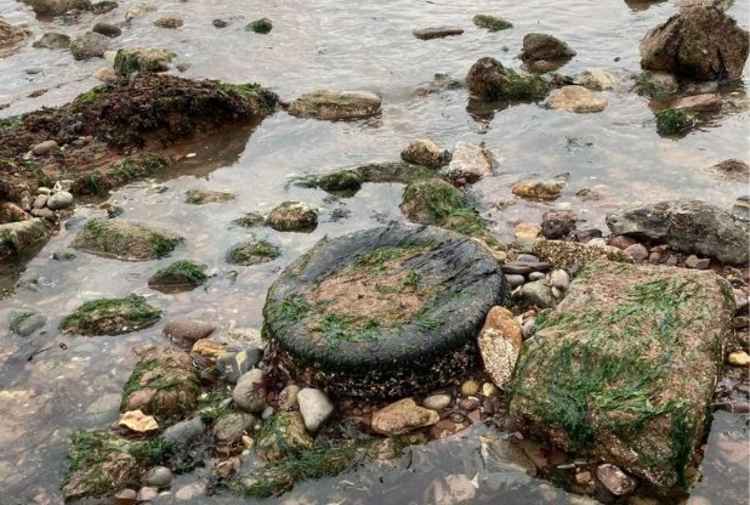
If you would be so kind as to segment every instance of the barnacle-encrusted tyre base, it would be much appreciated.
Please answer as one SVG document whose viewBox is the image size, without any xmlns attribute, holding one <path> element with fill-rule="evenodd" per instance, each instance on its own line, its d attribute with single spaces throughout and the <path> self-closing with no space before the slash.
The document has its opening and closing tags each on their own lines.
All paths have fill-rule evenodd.
<svg viewBox="0 0 750 505">
<path fill-rule="evenodd" d="M 273 356 L 294 375 L 302 376 L 337 396 L 395 397 L 439 386 L 457 373 L 475 364 L 476 356 L 475 338 L 489 309 L 508 298 L 504 280 L 496 260 L 486 248 L 472 238 L 436 227 L 394 224 L 332 239 L 324 239 L 285 270 L 269 290 L 264 310 L 266 335 L 271 341 Z"/>
</svg>

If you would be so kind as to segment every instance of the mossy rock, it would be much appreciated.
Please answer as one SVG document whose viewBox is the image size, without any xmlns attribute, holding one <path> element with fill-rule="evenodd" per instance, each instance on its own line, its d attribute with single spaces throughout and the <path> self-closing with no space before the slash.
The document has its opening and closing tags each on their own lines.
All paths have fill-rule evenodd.
<svg viewBox="0 0 750 505">
<path fill-rule="evenodd" d="M 174 292 L 190 290 L 195 288 L 205 283 L 208 278 L 204 272 L 205 267 L 188 260 L 179 260 L 160 270 L 153 274 L 148 282 L 149 287 L 164 292 Z"/>
<path fill-rule="evenodd" d="M 550 91 L 550 85 L 540 76 L 520 74 L 513 70 L 506 68 L 496 59 L 489 57 L 480 58 L 472 67 L 467 74 L 466 81 L 472 96 L 483 101 L 498 101 L 502 100 L 515 101 L 536 101 L 544 99 Z"/>
<path fill-rule="evenodd" d="M 128 48 L 118 50 L 115 57 L 114 66 L 114 70 L 119 76 L 128 77 L 132 74 L 138 72 L 144 73 L 149 72 L 162 72 L 169 69 L 169 63 L 176 57 L 175 53 L 164 49 L 148 48 Z"/>
<path fill-rule="evenodd" d="M 342 169 L 318 176 L 309 176 L 292 181 L 297 185 L 305 187 L 316 187 L 340 197 L 350 197 L 356 194 L 364 183 L 400 183 L 407 184 L 417 180 L 435 177 L 435 170 L 403 161 L 395 162 L 374 162 L 352 168 Z"/>
<path fill-rule="evenodd" d="M 437 387 L 463 367 L 471 366 L 475 357 L 475 338 L 489 308 L 506 299 L 504 279 L 497 262 L 488 250 L 472 239 L 440 228 L 395 224 L 322 241 L 285 270 L 269 291 L 264 309 L 265 323 L 264 334 L 270 338 L 287 367 L 307 377 L 308 373 L 319 386 L 336 395 L 384 397 L 404 395 L 419 389 Z"/>
<path fill-rule="evenodd" d="M 249 23 L 246 27 L 246 31 L 251 31 L 255 33 L 262 34 L 269 34 L 273 27 L 272 21 L 269 19 L 264 17 L 253 21 Z"/>
<path fill-rule="evenodd" d="M 185 203 L 195 205 L 202 205 L 210 203 L 224 203 L 235 199 L 236 198 L 235 194 L 228 192 L 204 190 L 194 189 L 186 191 Z"/>
<path fill-rule="evenodd" d="M 175 234 L 149 227 L 144 225 L 121 220 L 110 220 L 94 218 L 89 220 L 76 237 L 72 245 L 76 249 L 102 256 L 131 261 L 144 261 L 164 257 L 171 253 L 183 239 Z"/>
<path fill-rule="evenodd" d="M 238 244 L 232 247 L 227 254 L 227 262 L 234 265 L 249 266 L 260 264 L 272 261 L 281 255 L 280 249 L 276 246 L 265 240 L 258 240 L 252 239 Z"/>
<path fill-rule="evenodd" d="M 130 376 L 123 390 L 121 411 L 140 410 L 147 414 L 156 416 L 162 420 L 176 421 L 189 415 L 197 408 L 200 391 L 200 380 L 194 368 L 190 354 L 179 350 L 164 348 L 154 348 L 142 356 Z"/>
<path fill-rule="evenodd" d="M 286 232 L 290 231 L 305 232 L 311 232 L 317 227 L 318 221 L 318 211 L 303 203 L 295 201 L 287 201 L 281 203 L 271 211 L 266 220 L 267 225 L 278 231 Z"/>
<path fill-rule="evenodd" d="M 474 16 L 473 22 L 477 27 L 484 28 L 491 32 L 500 31 L 514 27 L 512 23 L 502 18 L 490 15 L 485 15 L 479 14 Z"/>
<path fill-rule="evenodd" d="M 665 136 L 675 136 L 685 134 L 695 126 L 695 119 L 693 115 L 682 110 L 672 109 L 665 109 L 655 113 L 658 134 Z"/>
<path fill-rule="evenodd" d="M 292 456 L 295 452 L 312 448 L 314 444 L 312 437 L 306 431 L 303 418 L 299 412 L 281 412 L 266 420 L 257 436 L 257 450 L 266 460 L 277 461 L 286 457 Z"/>
<path fill-rule="evenodd" d="M 105 168 L 88 172 L 75 178 L 71 190 L 73 194 L 92 195 L 106 195 L 110 190 L 135 180 L 155 176 L 163 173 L 168 165 L 167 160 L 160 156 L 152 153 L 145 153 L 125 158 L 114 163 Z"/>
<path fill-rule="evenodd" d="M 123 298 L 100 299 L 86 302 L 70 315 L 63 319 L 59 328 L 68 333 L 90 336 L 107 335 L 117 335 L 140 330 L 155 324 L 160 318 L 163 311 L 148 304 L 145 298 L 135 295 L 130 295 Z"/>
<path fill-rule="evenodd" d="M 243 216 L 232 221 L 232 225 L 240 226 L 246 228 L 250 228 L 265 225 L 265 217 L 259 213 L 253 212 L 246 212 Z"/>
<path fill-rule="evenodd" d="M 573 282 L 567 295 L 555 310 L 541 313 L 536 320 L 536 335 L 526 343 L 518 362 L 511 390 L 510 415 L 527 434 L 541 438 L 576 457 L 613 463 L 665 493 L 688 484 L 688 467 L 694 464 L 709 419 L 711 398 L 722 367 L 724 340 L 730 334 L 734 304 L 728 284 L 713 273 L 672 268 L 597 261 L 587 265 Z"/>
</svg>

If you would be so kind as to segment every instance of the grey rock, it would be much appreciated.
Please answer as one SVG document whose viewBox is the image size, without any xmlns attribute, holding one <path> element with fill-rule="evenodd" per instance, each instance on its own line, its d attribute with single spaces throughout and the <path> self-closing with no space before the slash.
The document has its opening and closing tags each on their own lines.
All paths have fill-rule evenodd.
<svg viewBox="0 0 750 505">
<path fill-rule="evenodd" d="M 557 269 L 551 272 L 549 282 L 551 286 L 562 290 L 566 290 L 570 283 L 570 277 L 567 271 L 561 269 Z"/>
<path fill-rule="evenodd" d="M 528 277 L 530 281 L 536 281 L 547 278 L 545 274 L 541 272 L 531 272 Z"/>
<path fill-rule="evenodd" d="M 525 306 L 536 306 L 542 308 L 547 308 L 555 306 L 555 301 L 550 287 L 546 284 L 544 280 L 537 280 L 523 285 L 520 289 L 513 293 L 513 298 L 519 303 Z"/>
<path fill-rule="evenodd" d="M 163 334 L 182 347 L 187 348 L 191 348 L 196 341 L 209 336 L 216 330 L 216 326 L 210 323 L 196 320 L 182 319 L 168 321 L 163 330 Z"/>
<path fill-rule="evenodd" d="M 262 412 L 266 405 L 265 394 L 266 396 L 266 389 L 264 381 L 264 373 L 259 369 L 253 369 L 240 377 L 233 391 L 232 397 L 235 404 L 243 410 L 252 413 L 258 413 Z"/>
<path fill-rule="evenodd" d="M 12 310 L 9 316 L 9 327 L 12 332 L 20 336 L 29 336 L 46 325 L 46 317 L 34 310 L 28 309 L 22 309 L 20 310 Z"/>
<path fill-rule="evenodd" d="M 203 434 L 206 428 L 205 425 L 200 417 L 195 417 L 190 419 L 178 422 L 166 429 L 162 435 L 162 438 L 178 447 L 181 447 L 186 445 L 196 438 Z"/>
<path fill-rule="evenodd" d="M 218 442 L 224 444 L 232 444 L 239 441 L 244 433 L 252 428 L 258 420 L 252 414 L 242 413 L 231 413 L 221 417 L 216 422 L 213 429 L 214 434 Z"/>
<path fill-rule="evenodd" d="M 537 263 L 540 261 L 538 257 L 534 255 L 530 254 L 519 254 L 516 258 L 518 262 L 525 263 Z"/>
<path fill-rule="evenodd" d="M 305 426 L 308 431 L 315 432 L 330 416 L 333 412 L 334 406 L 328 398 L 322 391 L 312 388 L 303 388 L 297 396 L 300 412 L 303 418 Z"/>
<path fill-rule="evenodd" d="M 169 487 L 174 477 L 173 473 L 169 468 L 162 466 L 155 466 L 146 472 L 143 478 L 143 482 L 145 485 L 161 489 Z"/>
<path fill-rule="evenodd" d="M 31 150 L 35 156 L 43 156 L 48 154 L 59 149 L 58 143 L 53 140 L 47 140 L 33 146 Z"/>
<path fill-rule="evenodd" d="M 110 41 L 108 37 L 94 32 L 88 32 L 83 35 L 78 37 L 71 42 L 70 46 L 70 50 L 76 60 L 86 60 L 94 57 L 98 57 L 102 58 L 110 46 Z"/>
<path fill-rule="evenodd" d="M 512 289 L 524 284 L 525 280 L 525 276 L 518 274 L 506 274 L 505 277 L 506 281 Z"/>
<path fill-rule="evenodd" d="M 256 366 L 261 360 L 263 356 L 263 350 L 254 347 L 247 350 L 235 353 L 228 353 L 218 358 L 216 365 L 223 378 L 231 383 L 236 384 L 240 377 Z"/>
<path fill-rule="evenodd" d="M 427 397 L 423 400 L 422 405 L 428 409 L 437 410 L 441 410 L 448 407 L 452 401 L 452 395 L 445 393 L 438 393 Z"/>
<path fill-rule="evenodd" d="M 74 202 L 74 198 L 72 194 L 66 191 L 58 191 L 48 198 L 47 203 L 47 207 L 52 210 L 59 210 L 64 209 L 71 206 Z"/>
<path fill-rule="evenodd" d="M 268 406 L 262 411 L 261 415 L 261 419 L 266 420 L 270 418 L 274 415 L 275 412 L 273 408 L 274 407 Z"/>
<path fill-rule="evenodd" d="M 743 264 L 750 260 L 750 242 L 747 224 L 734 218 L 731 214 L 719 208 L 701 201 L 691 200 L 676 200 L 623 210 L 609 214 L 606 219 L 608 227 L 615 233 L 667 243 L 675 250 L 687 253 L 693 253 L 714 258 L 726 263 Z"/>
</svg>

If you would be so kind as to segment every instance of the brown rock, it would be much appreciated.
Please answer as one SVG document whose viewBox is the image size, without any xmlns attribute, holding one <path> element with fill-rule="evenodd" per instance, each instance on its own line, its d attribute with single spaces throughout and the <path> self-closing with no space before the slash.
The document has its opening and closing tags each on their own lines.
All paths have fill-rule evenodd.
<svg viewBox="0 0 750 505">
<path fill-rule="evenodd" d="M 417 405 L 415 401 L 411 398 L 406 398 L 391 404 L 375 412 L 372 417 L 371 428 L 377 433 L 385 435 L 400 435 L 424 427 L 436 424 L 439 420 L 439 416 L 437 412 Z"/>
<path fill-rule="evenodd" d="M 632 493 L 635 489 L 637 483 L 617 466 L 610 464 L 602 464 L 597 467 L 596 474 L 599 480 L 609 492 L 616 496 L 623 496 Z"/>
<path fill-rule="evenodd" d="M 513 194 L 527 199 L 548 200 L 553 200 L 558 198 L 565 185 L 565 181 L 558 179 L 543 180 L 537 179 L 528 179 L 515 183 L 512 187 Z"/>
<path fill-rule="evenodd" d="M 507 385 L 511 377 L 523 344 L 522 330 L 519 324 L 508 309 L 500 306 L 495 306 L 489 311 L 483 327 L 478 338 L 478 344 L 485 369 L 497 387 L 503 388 Z"/>
<path fill-rule="evenodd" d="M 205 338 L 196 341 L 192 348 L 191 352 L 207 359 L 211 363 L 215 363 L 218 358 L 227 351 L 227 344 L 210 339 Z"/>
<path fill-rule="evenodd" d="M 722 102 L 721 98 L 718 94 L 710 93 L 702 94 L 684 97 L 676 100 L 671 104 L 671 108 L 691 112 L 717 112 L 721 110 Z"/>
<path fill-rule="evenodd" d="M 575 230 L 577 217 L 575 212 L 562 210 L 564 211 L 549 211 L 544 213 L 542 224 L 542 232 L 545 238 L 550 239 L 560 239 L 565 237 Z"/>
<path fill-rule="evenodd" d="M 167 323 L 163 330 L 163 334 L 169 338 L 178 345 L 184 348 L 191 348 L 196 341 L 207 337 L 215 331 L 216 326 L 212 324 L 195 320 L 181 319 L 179 320 L 172 320 Z"/>
<path fill-rule="evenodd" d="M 553 109 L 577 113 L 588 113 L 601 112 L 607 107 L 608 103 L 607 99 L 597 97 L 589 90 L 581 86 L 572 85 L 561 88 L 552 92 L 547 102 L 548 106 Z"/>
<path fill-rule="evenodd" d="M 737 26 L 736 21 L 714 6 L 686 8 L 646 34 L 640 45 L 641 65 L 644 69 L 667 72 L 698 80 L 740 79 L 748 56 L 749 44 L 747 31 Z"/>
</svg>

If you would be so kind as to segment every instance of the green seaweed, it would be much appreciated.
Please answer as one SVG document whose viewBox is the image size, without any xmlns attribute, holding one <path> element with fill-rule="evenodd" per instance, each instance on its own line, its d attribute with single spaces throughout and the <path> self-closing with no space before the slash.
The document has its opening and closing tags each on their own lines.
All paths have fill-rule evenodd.
<svg viewBox="0 0 750 505">
<path fill-rule="evenodd" d="M 665 136 L 670 136 L 679 135 L 685 133 L 695 125 L 695 120 L 692 115 L 684 111 L 670 108 L 660 111 L 655 114 L 658 133 Z"/>
<path fill-rule="evenodd" d="M 116 334 L 133 331 L 147 327 L 157 322 L 161 316 L 162 311 L 148 304 L 143 296 L 130 295 L 123 298 L 101 299 L 87 302 L 82 305 L 71 314 L 64 318 L 60 325 L 60 329 L 75 332 L 86 335 L 95 335 L 107 333 Z"/>
</svg>

